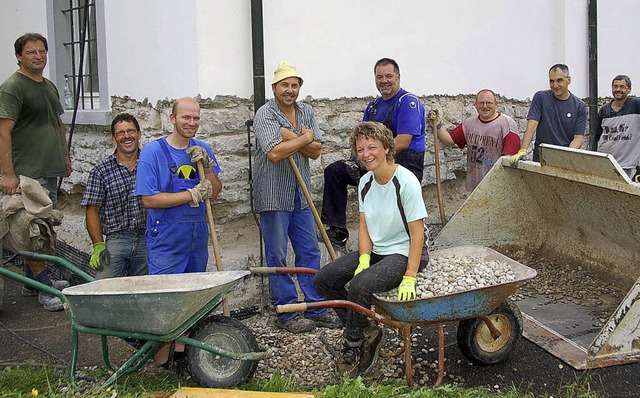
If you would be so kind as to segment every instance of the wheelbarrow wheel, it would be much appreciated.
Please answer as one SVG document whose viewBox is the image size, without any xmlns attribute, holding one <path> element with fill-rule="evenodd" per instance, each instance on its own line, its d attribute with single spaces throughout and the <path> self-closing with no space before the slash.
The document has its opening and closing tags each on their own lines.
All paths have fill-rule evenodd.
<svg viewBox="0 0 640 398">
<path fill-rule="evenodd" d="M 257 361 L 236 360 L 223 357 L 189 345 L 187 349 L 187 361 L 189 372 L 195 381 L 203 387 L 218 388 L 225 388 L 234 387 L 243 383 L 251 377 L 257 368 Z M 193 328 L 191 337 L 206 344 L 235 353 L 244 353 L 258 351 L 258 345 L 250 329 L 240 322 L 230 317 L 216 315 L 204 319 Z"/>
<path fill-rule="evenodd" d="M 520 310 L 511 300 L 507 299 L 488 315 L 494 326 L 499 330 L 501 335 L 496 339 L 493 338 L 489 329 L 482 318 L 476 318 L 460 321 L 458 326 L 457 335 L 457 340 L 459 348 L 464 356 L 474 363 L 483 365 L 497 363 L 502 361 L 515 349 L 516 345 L 522 334 L 523 328 L 522 316 Z"/>
</svg>

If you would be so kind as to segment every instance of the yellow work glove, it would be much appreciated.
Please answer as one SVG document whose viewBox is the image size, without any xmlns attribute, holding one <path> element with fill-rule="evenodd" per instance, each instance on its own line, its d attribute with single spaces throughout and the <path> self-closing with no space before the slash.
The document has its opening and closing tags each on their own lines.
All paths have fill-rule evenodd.
<svg viewBox="0 0 640 398">
<path fill-rule="evenodd" d="M 216 164 L 214 160 L 210 158 L 208 153 L 203 147 L 199 146 L 193 146 L 185 149 L 186 153 L 190 155 L 191 162 L 197 163 L 200 161 L 202 161 L 205 167 L 209 167 L 210 168 L 216 166 Z"/>
<path fill-rule="evenodd" d="M 525 149 L 520 149 L 518 152 L 510 157 L 509 160 L 512 165 L 518 162 L 523 157 L 527 154 L 527 150 Z"/>
<path fill-rule="evenodd" d="M 398 287 L 398 301 L 404 301 L 414 299 L 416 298 L 416 290 L 415 286 L 417 281 L 415 277 L 412 277 L 404 275 L 402 281 Z"/>
<path fill-rule="evenodd" d="M 431 124 L 435 124 L 436 126 L 436 130 L 438 130 L 443 127 L 442 126 L 440 115 L 438 110 L 437 109 L 433 109 L 429 111 L 429 113 L 428 117 Z"/>
<path fill-rule="evenodd" d="M 370 255 L 368 254 L 361 254 L 359 257 L 359 264 L 357 268 L 354 273 L 354 276 L 358 275 L 361 272 L 370 267 Z"/>
<path fill-rule="evenodd" d="M 104 242 L 98 242 L 93 245 L 93 250 L 90 259 L 90 264 L 89 262 L 90 267 L 94 270 L 101 270 L 109 261 L 109 253 Z"/>
</svg>

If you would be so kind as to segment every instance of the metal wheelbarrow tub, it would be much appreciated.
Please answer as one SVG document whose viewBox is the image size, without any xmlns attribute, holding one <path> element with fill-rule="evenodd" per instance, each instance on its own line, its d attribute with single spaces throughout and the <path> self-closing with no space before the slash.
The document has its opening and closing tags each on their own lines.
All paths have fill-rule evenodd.
<svg viewBox="0 0 640 398">
<path fill-rule="evenodd" d="M 515 274 L 515 279 L 510 282 L 427 298 L 404 301 L 390 300 L 375 294 L 376 303 L 394 319 L 404 322 L 446 322 L 478 317 L 489 314 L 496 308 L 525 281 L 536 276 L 536 271 L 494 250 L 481 246 L 469 245 L 446 249 L 438 250 L 431 253 L 433 259 L 450 257 L 454 255 L 480 257 L 487 261 L 498 261 L 508 264 Z"/>
<path fill-rule="evenodd" d="M 228 291 L 243 278 L 249 275 L 249 271 L 222 271 L 213 273 L 208 272 L 173 275 L 152 275 L 115 278 L 99 280 L 67 288 L 62 291 L 77 322 L 81 325 L 88 327 L 160 335 L 168 335 L 182 325 L 213 298 Z"/>
<path fill-rule="evenodd" d="M 554 305 L 519 304 L 525 313 L 524 336 L 576 369 L 585 369 L 640 361 L 640 266 L 640 212 L 635 211 L 640 205 L 640 185 L 631 181 L 624 171 L 610 154 L 543 144 L 540 147 L 540 162 L 520 161 L 513 167 L 507 157 L 502 157 L 480 183 L 435 239 L 433 247 L 437 249 L 474 244 L 490 247 L 501 252 L 560 259 L 559 267 L 583 269 L 618 287 L 627 292 L 601 328 L 596 325 L 585 315 L 590 309 L 576 304 L 555 309 Z M 578 329 L 581 334 L 572 333 Z"/>
</svg>

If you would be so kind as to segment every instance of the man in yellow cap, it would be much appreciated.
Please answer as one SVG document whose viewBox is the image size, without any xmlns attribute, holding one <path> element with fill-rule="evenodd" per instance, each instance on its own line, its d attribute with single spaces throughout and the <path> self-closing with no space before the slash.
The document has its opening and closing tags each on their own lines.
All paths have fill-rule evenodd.
<svg viewBox="0 0 640 398">
<path fill-rule="evenodd" d="M 257 141 L 255 160 L 254 193 L 255 210 L 260 213 L 260 223 L 264 240 L 267 265 L 271 267 L 285 267 L 289 238 L 295 254 L 295 266 L 319 269 L 321 255 L 316 236 L 314 218 L 288 159 L 292 157 L 297 165 L 306 185 L 310 186 L 310 171 L 309 158 L 316 159 L 320 156 L 323 138 L 310 105 L 302 102 L 296 102 L 303 80 L 294 66 L 283 61 L 276 69 L 272 83 L 273 98 L 257 110 L 254 121 L 254 129 Z M 277 325 L 293 333 L 302 333 L 312 330 L 315 326 L 330 327 L 341 327 L 342 323 L 336 315 L 326 309 L 305 311 L 304 316 L 293 313 L 278 314 Z M 293 278 L 286 274 L 269 274 L 270 293 L 276 306 L 298 302 L 298 293 Z M 297 280 L 306 302 L 313 302 L 323 300 L 313 285 L 313 275 L 298 275 Z"/>
</svg>

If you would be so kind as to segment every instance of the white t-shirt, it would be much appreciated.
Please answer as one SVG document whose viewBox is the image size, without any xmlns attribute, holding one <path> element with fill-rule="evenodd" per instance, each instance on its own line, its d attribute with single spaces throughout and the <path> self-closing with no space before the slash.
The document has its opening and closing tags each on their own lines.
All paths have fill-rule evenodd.
<svg viewBox="0 0 640 398">
<path fill-rule="evenodd" d="M 383 185 L 377 183 L 371 171 L 367 172 L 360 180 L 358 189 L 359 211 L 364 214 L 369 235 L 373 243 L 373 252 L 380 255 L 400 254 L 409 257 L 410 238 L 408 228 L 408 223 L 427 218 L 427 213 L 422 194 L 421 186 L 414 174 L 398 164 L 396 171 L 390 181 Z"/>
</svg>

